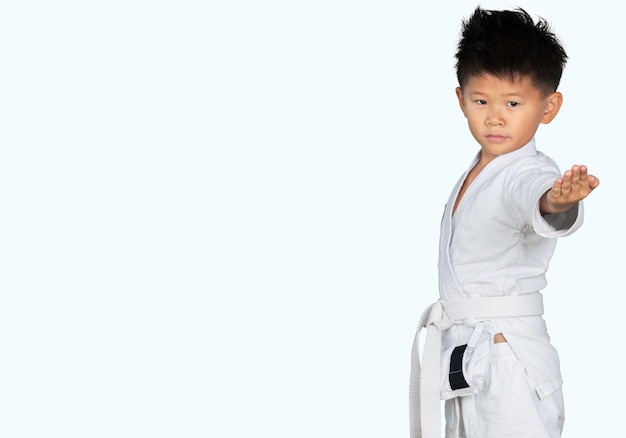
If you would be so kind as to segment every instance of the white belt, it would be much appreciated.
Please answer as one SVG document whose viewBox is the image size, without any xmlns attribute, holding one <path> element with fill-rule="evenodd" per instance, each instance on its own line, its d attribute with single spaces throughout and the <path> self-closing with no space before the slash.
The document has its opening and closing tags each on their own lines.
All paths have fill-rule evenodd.
<svg viewBox="0 0 626 438">
<path fill-rule="evenodd" d="M 463 324 L 465 320 L 487 320 L 498 318 L 543 315 L 543 298 L 540 292 L 516 296 L 482 298 L 457 301 L 453 302 L 439 301 L 429 306 L 422 314 L 413 345 L 409 395 L 410 401 L 410 438 L 439 438 L 441 434 L 440 373 L 441 332 L 456 324 Z M 419 336 L 422 328 L 427 328 L 424 350 L 423 367 L 420 363 L 419 350 Z"/>
</svg>

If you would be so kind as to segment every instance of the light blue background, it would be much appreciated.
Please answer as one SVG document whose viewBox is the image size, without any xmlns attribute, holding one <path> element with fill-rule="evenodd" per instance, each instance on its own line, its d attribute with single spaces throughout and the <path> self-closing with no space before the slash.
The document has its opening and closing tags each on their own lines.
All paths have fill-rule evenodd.
<svg viewBox="0 0 626 438">
<path fill-rule="evenodd" d="M 0 162 L 1 223 L 0 382 L 0 435 L 4 437 L 408 437 L 408 378 L 411 342 L 420 312 L 437 297 L 436 256 L 439 220 L 450 189 L 477 150 L 455 101 L 454 53 L 461 21 L 478 5 L 467 1 L 430 2 L 388 1 L 100 1 L 16 2 L 4 4 L 0 15 L 2 143 Z M 616 2 L 576 3 L 529 1 L 520 6 L 551 21 L 571 58 L 561 84 L 565 104 L 554 123 L 540 128 L 536 144 L 564 168 L 584 162 L 603 182 L 587 203 L 586 225 L 574 235 L 561 240 L 551 267 L 546 295 L 546 320 L 562 359 L 567 415 L 565 437 L 611 436 L 621 428 L 621 409 L 609 400 L 624 390 L 615 342 L 621 336 L 622 252 L 623 185 L 618 179 L 624 157 L 623 6 Z M 482 2 L 484 8 L 511 8 L 518 3 Z"/>
</svg>

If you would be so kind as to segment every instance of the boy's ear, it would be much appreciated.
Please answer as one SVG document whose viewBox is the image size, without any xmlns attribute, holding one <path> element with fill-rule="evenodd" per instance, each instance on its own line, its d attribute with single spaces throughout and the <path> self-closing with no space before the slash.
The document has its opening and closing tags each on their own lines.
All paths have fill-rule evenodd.
<svg viewBox="0 0 626 438">
<path fill-rule="evenodd" d="M 462 89 L 459 87 L 457 87 L 455 91 L 459 102 L 459 105 L 465 117 L 467 117 L 465 111 L 465 106 L 463 98 Z"/>
<path fill-rule="evenodd" d="M 554 119 L 558 113 L 560 109 L 563 102 L 563 95 L 559 92 L 555 92 L 546 97 L 546 104 L 542 118 L 540 123 L 546 124 L 550 123 Z"/>
</svg>

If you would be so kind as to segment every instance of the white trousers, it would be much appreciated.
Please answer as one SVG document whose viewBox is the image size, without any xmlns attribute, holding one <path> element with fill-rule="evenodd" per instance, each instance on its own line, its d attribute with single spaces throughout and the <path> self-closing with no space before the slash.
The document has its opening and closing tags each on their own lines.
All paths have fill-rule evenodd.
<svg viewBox="0 0 626 438">
<path fill-rule="evenodd" d="M 494 344 L 483 387 L 480 392 L 474 395 L 454 398 L 445 402 L 445 415 L 446 419 L 445 438 L 559 438 L 563 429 L 564 417 L 563 398 L 561 388 L 541 401 L 527 378 L 525 370 L 507 342 Z"/>
</svg>

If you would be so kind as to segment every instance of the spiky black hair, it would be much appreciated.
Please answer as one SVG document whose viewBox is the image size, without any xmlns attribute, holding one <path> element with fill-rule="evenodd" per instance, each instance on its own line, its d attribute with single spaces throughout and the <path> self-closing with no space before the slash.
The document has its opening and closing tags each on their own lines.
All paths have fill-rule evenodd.
<svg viewBox="0 0 626 438">
<path fill-rule="evenodd" d="M 565 50 L 545 19 L 541 18 L 535 23 L 530 15 L 523 9 L 497 11 L 491 10 L 484 10 L 478 7 L 469 19 L 464 20 L 456 54 L 456 69 L 459 85 L 463 88 L 471 77 L 490 74 L 500 78 L 515 81 L 527 76 L 544 96 L 556 91 L 558 87 L 567 58 Z"/>
</svg>

